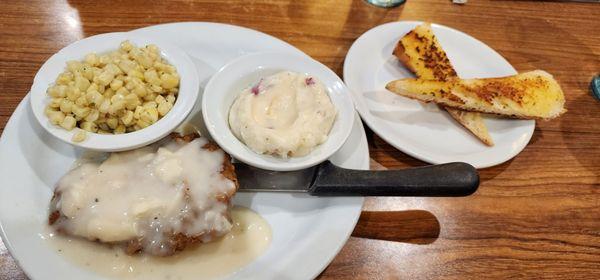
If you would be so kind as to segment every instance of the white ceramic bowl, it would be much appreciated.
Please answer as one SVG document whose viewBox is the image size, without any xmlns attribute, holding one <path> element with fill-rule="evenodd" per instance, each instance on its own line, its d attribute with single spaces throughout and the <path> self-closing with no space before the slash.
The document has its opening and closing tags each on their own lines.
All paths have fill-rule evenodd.
<svg viewBox="0 0 600 280">
<path fill-rule="evenodd" d="M 325 66 L 307 56 L 302 56 L 280 53 L 267 52 L 247 55 L 232 61 L 221 68 L 209 81 L 204 91 L 202 101 L 202 114 L 208 130 L 213 139 L 227 152 L 240 161 L 258 168 L 277 171 L 289 171 L 302 169 L 321 163 L 335 153 L 345 142 L 351 131 L 355 115 L 352 100 L 349 91 L 343 82 L 335 73 Z M 311 75 L 317 77 L 325 86 L 328 91 L 330 98 L 337 111 L 337 116 L 327 140 L 306 156 L 298 157 L 282 158 L 270 155 L 259 154 L 250 149 L 231 132 L 228 122 L 229 109 L 243 88 L 255 83 L 262 77 L 270 75 L 282 70 L 287 70 Z"/>
<path fill-rule="evenodd" d="M 137 148 L 148 144 L 160 139 L 178 127 L 191 111 L 198 97 L 199 85 L 198 73 L 192 61 L 185 52 L 169 43 L 128 33 L 107 33 L 86 38 L 73 43 L 62 49 L 45 62 L 36 75 L 31 90 L 31 106 L 34 114 L 43 128 L 57 138 L 70 144 L 87 149 L 99 151 L 119 151 Z M 44 113 L 45 108 L 51 99 L 46 93 L 47 88 L 54 83 L 58 75 L 66 69 L 66 62 L 72 60 L 83 60 L 86 54 L 94 52 L 98 54 L 109 52 L 118 49 L 121 41 L 129 40 L 139 48 L 149 44 L 154 44 L 158 46 L 162 57 L 175 67 L 180 76 L 180 87 L 176 102 L 170 112 L 154 124 L 138 131 L 117 135 L 103 135 L 88 132 L 86 141 L 76 143 L 71 141 L 74 130 L 68 131 L 58 126 L 51 124 Z"/>
</svg>

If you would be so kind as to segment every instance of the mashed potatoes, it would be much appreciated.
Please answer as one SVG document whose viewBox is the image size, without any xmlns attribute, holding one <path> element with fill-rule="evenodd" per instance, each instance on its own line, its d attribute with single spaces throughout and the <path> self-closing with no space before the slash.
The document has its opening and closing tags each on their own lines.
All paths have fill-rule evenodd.
<svg viewBox="0 0 600 280">
<path fill-rule="evenodd" d="M 323 84 L 315 78 L 307 75 L 288 71 L 283 71 L 262 79 L 254 85 L 243 90 L 232 106 L 229 113 L 229 124 L 234 135 L 254 151 L 261 154 L 270 154 L 279 156 L 284 158 L 288 157 L 303 156 L 309 153 L 317 146 L 326 141 L 336 117 L 336 111 Z"/>
</svg>

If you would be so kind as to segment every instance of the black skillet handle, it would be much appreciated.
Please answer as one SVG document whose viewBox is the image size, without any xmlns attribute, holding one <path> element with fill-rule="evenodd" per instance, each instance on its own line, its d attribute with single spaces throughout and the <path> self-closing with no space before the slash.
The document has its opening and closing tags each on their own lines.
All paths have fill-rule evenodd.
<svg viewBox="0 0 600 280">
<path fill-rule="evenodd" d="M 477 170 L 472 166 L 466 163 L 459 162 L 398 170 L 373 171 L 344 169 L 326 161 L 319 166 L 315 180 L 309 192 L 311 195 L 320 196 L 466 196 L 475 192 L 479 185 L 479 176 Z"/>
</svg>

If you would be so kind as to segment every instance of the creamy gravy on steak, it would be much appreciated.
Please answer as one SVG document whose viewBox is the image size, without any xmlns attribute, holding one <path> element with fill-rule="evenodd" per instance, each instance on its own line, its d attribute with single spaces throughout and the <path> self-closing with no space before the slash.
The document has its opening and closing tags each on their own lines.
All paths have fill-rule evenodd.
<svg viewBox="0 0 600 280">
<path fill-rule="evenodd" d="M 50 221 L 57 230 L 64 233 L 106 243 L 129 243 L 128 250 L 141 251 L 155 255 L 169 255 L 194 242 L 186 242 L 192 240 L 206 242 L 228 232 L 232 226 L 229 214 L 229 199 L 236 191 L 235 182 L 223 176 L 224 161 L 228 159 L 222 150 L 206 148 L 209 143 L 205 138 L 196 138 L 188 142 L 171 140 L 159 146 L 153 145 L 126 152 L 112 153 L 105 161 L 84 163 L 69 172 L 59 181 L 51 207 L 51 211 L 61 213 L 56 222 Z"/>
</svg>

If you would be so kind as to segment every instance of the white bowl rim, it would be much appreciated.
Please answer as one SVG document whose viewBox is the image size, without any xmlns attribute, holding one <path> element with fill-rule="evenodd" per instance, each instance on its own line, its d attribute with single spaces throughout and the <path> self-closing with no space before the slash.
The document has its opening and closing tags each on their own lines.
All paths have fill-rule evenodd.
<svg viewBox="0 0 600 280">
<path fill-rule="evenodd" d="M 206 85 L 202 98 L 202 113 L 207 129 L 214 141 L 224 150 L 234 158 L 245 163 L 258 168 L 275 171 L 291 171 L 303 169 L 316 165 L 326 160 L 343 146 L 350 134 L 355 115 L 353 101 L 349 90 L 338 75 L 326 66 L 308 56 L 279 52 L 257 52 L 239 57 L 222 66 L 211 78 Z M 315 75 L 329 89 L 328 93 L 337 110 L 337 114 L 334 126 L 339 125 L 338 133 L 332 135 L 333 127 L 327 140 L 306 156 L 285 159 L 269 155 L 259 154 L 253 151 L 233 135 L 228 124 L 228 120 L 224 120 L 227 126 L 217 126 L 214 121 L 218 116 L 220 110 L 218 106 L 208 106 L 209 98 L 214 95 L 213 87 L 217 81 L 231 69 L 240 69 L 240 64 L 264 57 L 278 57 L 279 65 L 270 65 L 266 67 L 257 65 L 245 72 L 247 76 L 258 70 L 265 70 L 274 69 L 295 71 L 288 66 L 291 60 L 301 61 L 306 66 L 318 68 L 331 79 L 335 79 L 335 84 L 327 84 L 322 77 Z M 344 92 L 334 97 L 331 88 L 337 87 L 336 92 Z M 313 154 L 318 148 L 322 151 L 317 155 Z M 337 104 L 334 100 L 343 100 L 343 103 Z M 296 72 L 307 72 L 300 70 Z"/>
<path fill-rule="evenodd" d="M 120 151 L 134 149 L 161 139 L 177 128 L 186 118 L 192 110 L 198 98 L 200 82 L 195 65 L 188 55 L 178 47 L 158 39 L 141 36 L 130 32 L 113 32 L 91 36 L 70 44 L 51 56 L 40 68 L 36 74 L 31 89 L 31 108 L 39 124 L 48 132 L 55 137 L 69 144 L 86 149 L 98 151 Z M 46 94 L 46 90 L 66 67 L 66 62 L 70 60 L 82 60 L 85 54 L 92 52 L 103 53 L 118 49 L 120 43 L 125 40 L 129 40 L 139 46 L 154 44 L 158 46 L 162 57 L 175 67 L 181 78 L 177 100 L 169 113 L 155 123 L 143 129 L 133 132 L 116 135 L 105 135 L 87 132 L 87 140 L 80 142 L 70 141 L 75 130 L 68 131 L 50 123 L 44 112 L 50 98 Z M 107 47 L 111 44 L 112 48 Z"/>
</svg>

